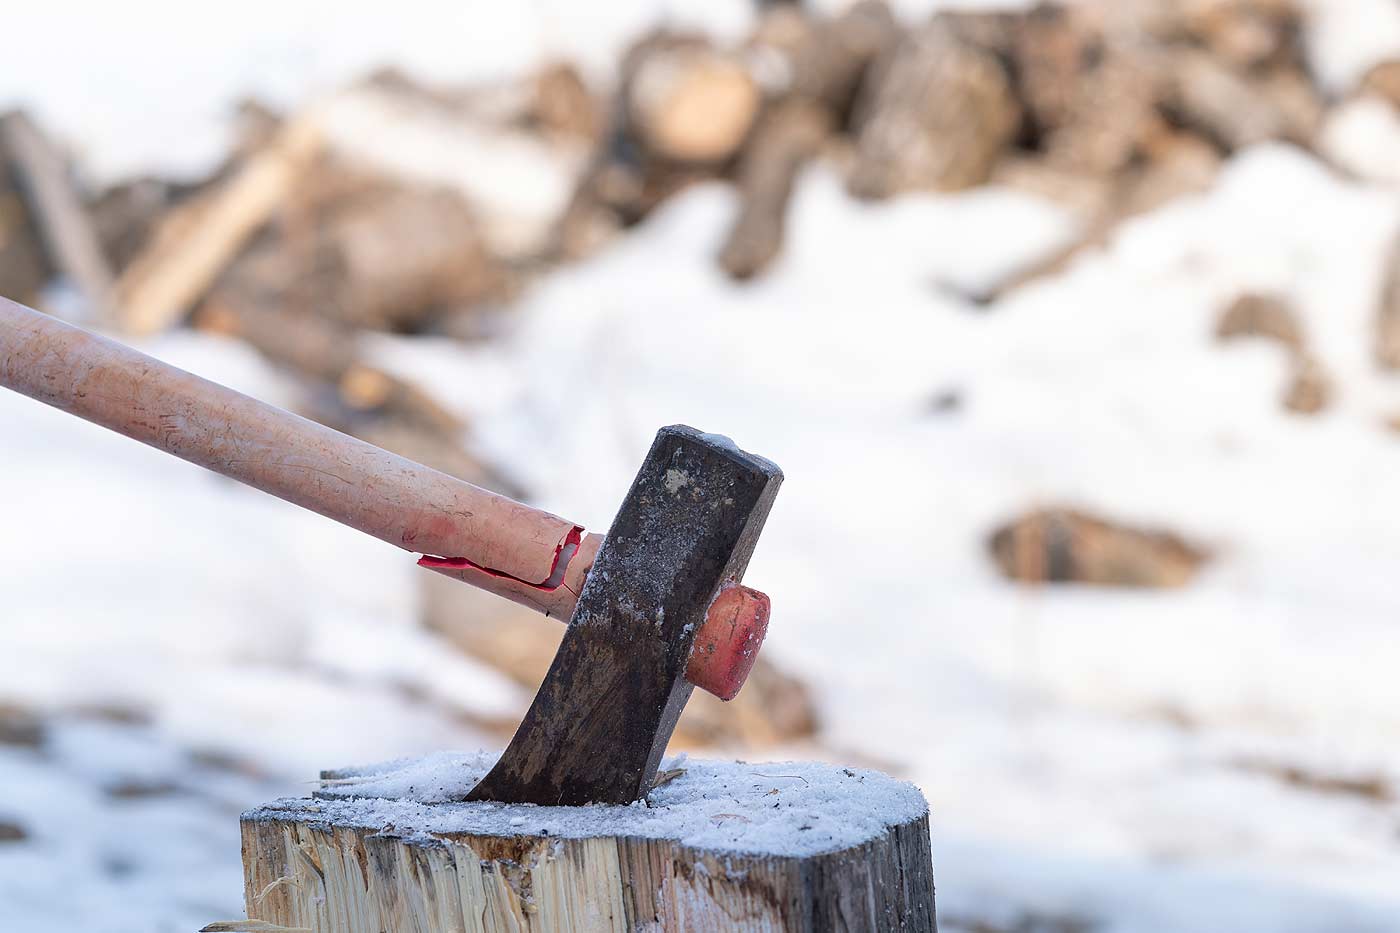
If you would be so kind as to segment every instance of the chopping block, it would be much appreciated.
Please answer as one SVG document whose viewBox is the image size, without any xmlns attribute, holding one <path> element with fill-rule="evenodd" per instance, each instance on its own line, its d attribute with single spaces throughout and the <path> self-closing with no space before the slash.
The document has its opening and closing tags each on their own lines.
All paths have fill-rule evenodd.
<svg viewBox="0 0 1400 933">
<path fill-rule="evenodd" d="M 717 595 L 740 580 L 783 476 L 777 467 L 720 437 L 676 425 L 661 429 L 595 557 L 552 667 L 513 739 L 498 760 L 413 763 L 324 773 L 322 790 L 310 798 L 278 801 L 242 816 L 247 915 L 289 928 L 316 931 L 675 931 L 935 930 L 927 803 L 916 788 L 882 775 L 825 765 L 661 764 L 666 743 L 692 687 L 685 674 Z"/>
<path fill-rule="evenodd" d="M 347 933 L 485 931 L 930 931 L 935 929 L 927 805 L 916 787 L 874 772 L 813 763 L 680 762 L 662 772 L 670 778 L 647 794 L 644 805 L 557 807 L 453 801 L 457 787 L 444 771 L 470 781 L 490 763 L 442 754 L 423 761 L 331 772 L 317 796 L 278 801 L 243 815 L 242 832 L 248 914 L 284 928 Z"/>
</svg>

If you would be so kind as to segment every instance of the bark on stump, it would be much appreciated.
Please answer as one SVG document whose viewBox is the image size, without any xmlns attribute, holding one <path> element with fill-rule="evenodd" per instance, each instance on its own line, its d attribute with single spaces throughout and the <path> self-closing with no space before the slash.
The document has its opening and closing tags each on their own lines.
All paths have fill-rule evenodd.
<svg viewBox="0 0 1400 933">
<path fill-rule="evenodd" d="M 653 791 L 651 807 L 535 807 L 484 802 L 418 803 L 349 797 L 282 800 L 243 815 L 241 832 L 248 917 L 314 933 L 447 933 L 451 931 L 695 931 L 936 930 L 927 807 L 916 789 L 880 775 L 812 764 L 734 765 L 735 774 L 754 774 L 752 789 L 737 791 L 742 803 L 685 787 L 685 776 Z M 839 848 L 808 853 L 786 848 L 760 832 L 759 810 L 749 810 L 752 821 L 728 810 L 775 807 L 792 792 L 794 812 L 821 828 L 822 816 L 846 821 Z M 695 803 L 702 825 L 668 833 L 646 828 L 649 819 Z M 750 844 L 710 846 L 713 836 L 730 828 L 754 834 Z M 840 803 L 818 805 L 819 792 L 836 792 Z M 890 819 L 861 819 L 867 795 L 870 809 Z M 805 770 L 804 787 L 792 775 L 770 772 Z M 818 770 L 834 774 L 839 785 L 817 775 Z"/>
</svg>

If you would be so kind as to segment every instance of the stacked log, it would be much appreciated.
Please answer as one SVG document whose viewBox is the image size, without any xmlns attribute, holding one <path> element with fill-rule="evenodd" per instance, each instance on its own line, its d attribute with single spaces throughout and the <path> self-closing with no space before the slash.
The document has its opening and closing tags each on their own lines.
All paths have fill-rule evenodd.
<svg viewBox="0 0 1400 933">
<path fill-rule="evenodd" d="M 768 101 L 740 156 L 735 173 L 740 205 L 718 259 L 722 269 L 733 279 L 744 280 L 760 275 L 782 250 L 789 204 L 798 175 L 808 162 L 820 154 L 834 135 L 849 129 L 856 100 L 872 64 L 898 42 L 898 30 L 888 9 L 881 3 L 862 0 L 836 18 L 813 20 L 786 6 L 771 9 L 761 21 L 748 49 L 754 68 L 763 81 Z"/>
<path fill-rule="evenodd" d="M 660 34 L 636 46 L 624 64 L 623 103 L 628 130 L 651 156 L 674 163 L 721 163 L 733 156 L 745 139 L 762 103 L 757 83 L 741 60 L 714 47 L 703 37 Z"/>
<path fill-rule="evenodd" d="M 990 177 L 994 163 L 1019 130 L 1021 113 L 1004 68 L 994 55 L 962 39 L 946 20 L 937 19 L 906 38 L 877 65 L 857 105 L 854 121 L 856 157 L 849 181 L 851 192 L 862 197 L 883 197 L 909 190 L 957 190 L 982 184 Z"/>
<path fill-rule="evenodd" d="M 831 153 L 854 195 L 879 199 L 910 191 L 954 191 L 996 180 L 1063 197 L 1086 218 L 1082 247 L 1096 243 L 1126 217 L 1210 182 L 1222 156 L 1269 139 L 1313 147 L 1325 104 L 1305 66 L 1301 12 L 1293 0 L 1191 0 L 1185 3 L 1046 2 L 1006 12 L 942 11 L 922 22 L 899 23 L 884 0 L 863 0 L 828 17 L 794 4 L 766 5 L 749 39 L 728 45 L 702 35 L 661 30 L 639 40 L 622 59 L 615 88 L 602 98 L 568 62 L 553 62 L 516 85 L 467 90 L 424 86 L 396 73 L 380 73 L 322 112 L 284 121 L 254 105 L 245 106 L 240 146 L 206 191 L 193 198 L 144 186 L 105 199 L 103 217 L 153 201 L 166 214 L 143 250 L 102 227 L 105 256 L 119 272 L 117 304 L 129 329 L 149 331 L 172 325 L 197 305 L 222 269 L 247 248 L 321 151 L 359 138 L 365 165 L 431 189 L 444 166 L 418 163 L 392 142 L 394 127 L 476 156 L 498 133 L 530 160 L 561 152 L 557 168 L 572 178 L 573 197 L 559 200 L 557 213 L 505 230 L 487 191 L 469 181 L 453 200 L 398 193 L 342 206 L 314 261 L 366 287 L 349 289 L 337 301 L 356 325 L 398 331 L 423 327 L 427 304 L 474 306 L 508 297 L 511 275 L 501 267 L 534 269 L 588 255 L 697 180 L 733 182 L 740 204 L 717 263 L 733 279 L 756 278 L 781 253 L 787 204 L 804 165 Z M 1399 72 L 1385 62 L 1368 73 L 1363 88 L 1390 101 L 1400 100 Z M 11 252 L 32 268 L 24 235 L 0 243 L 0 274 Z"/>
<path fill-rule="evenodd" d="M 749 279 L 764 270 L 780 251 L 783 243 L 788 207 L 796 178 L 802 166 L 817 154 L 830 131 L 830 114 L 826 109 L 807 101 L 796 99 L 784 103 L 765 118 L 745 152 L 738 172 L 739 212 L 719 256 L 720 266 L 734 279 Z"/>
<path fill-rule="evenodd" d="M 1105 586 L 1168 588 L 1180 586 L 1189 581 L 1208 557 L 1207 551 L 1171 532 L 1153 528 L 1139 528 L 1070 508 L 1050 508 L 1031 511 L 994 530 L 987 544 L 998 569 L 1009 579 L 1030 583 L 1081 583 Z"/>
<path fill-rule="evenodd" d="M 505 297 L 508 278 L 501 264 L 490 254 L 468 203 L 451 191 L 351 176 L 350 187 L 332 181 L 337 190 L 322 198 L 311 194 L 299 206 L 300 216 L 287 219 L 288 246 L 306 250 L 313 275 L 303 296 L 324 314 L 357 328 L 405 333 L 427 330 L 429 318 Z M 333 176 L 336 167 L 325 167 Z"/>
</svg>

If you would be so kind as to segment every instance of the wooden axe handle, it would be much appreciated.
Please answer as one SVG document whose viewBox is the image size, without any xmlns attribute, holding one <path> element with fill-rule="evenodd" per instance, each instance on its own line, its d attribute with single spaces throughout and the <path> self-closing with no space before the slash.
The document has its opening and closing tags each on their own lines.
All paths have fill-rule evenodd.
<svg viewBox="0 0 1400 933">
<path fill-rule="evenodd" d="M 419 564 L 562 620 L 570 619 L 603 539 L 573 523 L 491 492 L 267 404 L 0 297 L 0 385 L 315 512 L 401 548 L 422 554 Z M 732 699 L 746 679 L 767 624 L 768 597 L 740 587 L 713 607 L 696 641 L 703 646 L 687 672 L 692 683 L 724 699 Z"/>
<path fill-rule="evenodd" d="M 0 298 L 0 385 L 318 513 L 408 551 L 450 560 L 459 568 L 475 569 L 461 578 L 538 610 L 568 617 L 599 541 L 574 523 L 491 492 L 244 395 L 6 299 Z"/>
</svg>

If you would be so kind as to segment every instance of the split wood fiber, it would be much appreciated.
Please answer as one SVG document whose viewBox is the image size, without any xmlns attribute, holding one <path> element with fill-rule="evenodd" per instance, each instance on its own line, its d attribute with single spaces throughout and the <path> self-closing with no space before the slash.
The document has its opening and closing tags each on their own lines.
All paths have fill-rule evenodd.
<svg viewBox="0 0 1400 933">
<path fill-rule="evenodd" d="M 856 846 L 804 857 L 705 851 L 672 840 L 609 836 L 574 838 L 502 834 L 396 835 L 392 827 L 360 825 L 320 813 L 310 801 L 276 804 L 245 814 L 241 829 L 248 917 L 321 933 L 541 933 L 559 931 L 692 931 L 936 931 L 927 812 Z"/>
</svg>

